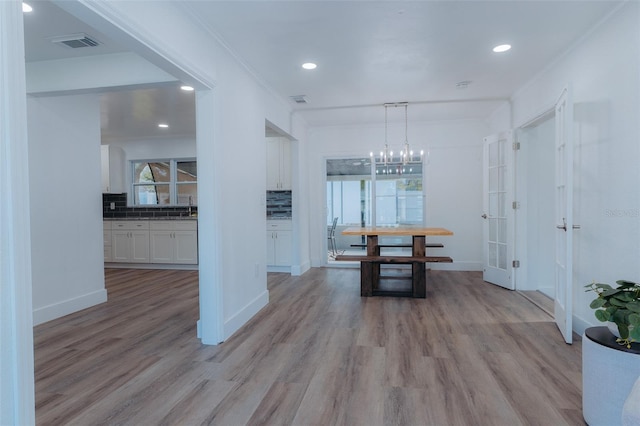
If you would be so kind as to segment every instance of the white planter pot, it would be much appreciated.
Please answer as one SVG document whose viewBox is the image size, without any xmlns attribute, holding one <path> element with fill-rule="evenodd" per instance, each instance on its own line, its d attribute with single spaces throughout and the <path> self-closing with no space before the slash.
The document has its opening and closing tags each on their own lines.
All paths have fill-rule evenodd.
<svg viewBox="0 0 640 426">
<path fill-rule="evenodd" d="M 621 425 L 623 406 L 632 389 L 635 382 L 640 376 L 640 354 L 627 350 L 613 341 L 609 342 L 612 347 L 608 347 L 589 338 L 585 333 L 582 340 L 583 382 L 583 416 L 587 424 L 591 426 L 604 426 Z M 606 333 L 603 327 L 593 327 L 596 329 L 601 328 Z M 603 340 L 608 340 L 606 336 L 602 336 Z"/>
<path fill-rule="evenodd" d="M 620 334 L 618 329 L 616 323 L 608 321 L 606 324 L 611 333 L 618 338 L 620 338 Z"/>
</svg>

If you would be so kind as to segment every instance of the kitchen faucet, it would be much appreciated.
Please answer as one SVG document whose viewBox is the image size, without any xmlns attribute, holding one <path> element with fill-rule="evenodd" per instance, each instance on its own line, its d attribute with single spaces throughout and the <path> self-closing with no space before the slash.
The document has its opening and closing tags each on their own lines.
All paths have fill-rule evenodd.
<svg viewBox="0 0 640 426">
<path fill-rule="evenodd" d="M 192 214 L 192 196 L 189 196 L 188 203 L 189 203 L 188 210 L 188 215 L 191 216 Z"/>
</svg>

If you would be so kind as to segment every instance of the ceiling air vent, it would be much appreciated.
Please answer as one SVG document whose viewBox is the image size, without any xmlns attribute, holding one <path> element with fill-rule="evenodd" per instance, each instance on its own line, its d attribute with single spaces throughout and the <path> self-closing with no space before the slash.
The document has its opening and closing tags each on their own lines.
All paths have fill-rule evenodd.
<svg viewBox="0 0 640 426">
<path fill-rule="evenodd" d="M 308 102 L 306 95 L 297 95 L 293 96 L 290 96 L 290 97 L 295 103 L 300 104 L 307 104 Z"/>
<path fill-rule="evenodd" d="M 54 37 L 50 38 L 51 42 L 57 44 L 61 44 L 65 46 L 70 48 L 93 47 L 100 45 L 100 43 L 86 34 L 81 33 L 74 34 Z"/>
</svg>

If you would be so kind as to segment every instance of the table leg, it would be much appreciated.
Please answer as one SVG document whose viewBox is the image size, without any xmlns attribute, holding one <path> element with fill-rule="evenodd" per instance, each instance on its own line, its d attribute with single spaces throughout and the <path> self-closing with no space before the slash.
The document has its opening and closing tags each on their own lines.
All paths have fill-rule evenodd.
<svg viewBox="0 0 640 426">
<path fill-rule="evenodd" d="M 412 297 L 417 298 L 426 298 L 426 280 L 425 263 L 421 262 L 412 262 Z"/>
<path fill-rule="evenodd" d="M 425 251 L 426 237 L 424 236 L 413 236 L 413 240 L 412 255 L 415 256 L 425 256 Z"/>
<path fill-rule="evenodd" d="M 373 274 L 374 266 L 373 262 L 361 261 L 361 297 L 369 297 L 373 295 Z"/>
<path fill-rule="evenodd" d="M 367 256 L 380 256 L 380 248 L 378 245 L 378 235 L 367 235 Z M 370 267 L 371 271 L 370 278 L 370 284 L 372 289 L 379 289 L 380 271 L 380 263 L 371 263 Z"/>
<path fill-rule="evenodd" d="M 412 296 L 415 298 L 426 298 L 426 283 L 425 262 L 412 262 Z M 412 252 L 413 256 L 425 256 L 425 252 L 426 236 L 413 236 L 413 243 Z"/>
</svg>

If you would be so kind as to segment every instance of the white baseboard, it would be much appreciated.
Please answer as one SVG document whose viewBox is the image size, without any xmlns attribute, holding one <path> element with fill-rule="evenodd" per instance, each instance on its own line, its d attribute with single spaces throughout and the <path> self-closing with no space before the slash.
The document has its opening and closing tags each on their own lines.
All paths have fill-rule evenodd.
<svg viewBox="0 0 640 426">
<path fill-rule="evenodd" d="M 107 293 L 106 289 L 100 289 L 100 290 L 77 297 L 53 304 L 39 308 L 33 309 L 33 317 L 34 325 L 41 324 L 90 307 L 107 301 Z"/>
<path fill-rule="evenodd" d="M 310 262 L 306 262 L 300 265 L 295 265 L 291 267 L 291 275 L 295 276 L 299 276 L 303 274 L 308 271 L 311 267 Z"/>
<path fill-rule="evenodd" d="M 106 269 L 112 268 L 115 269 L 145 269 L 168 270 L 198 270 L 199 266 L 196 264 L 168 264 L 146 263 L 121 263 L 105 262 L 104 267 Z"/>
<path fill-rule="evenodd" d="M 224 323 L 224 340 L 228 339 L 228 338 L 247 322 L 265 306 L 269 303 L 269 294 L 268 290 L 266 290 L 251 301 L 243 308 L 227 320 Z"/>
<path fill-rule="evenodd" d="M 268 272 L 278 272 L 291 273 L 292 269 L 292 267 L 288 266 L 277 266 L 267 265 L 266 270 Z"/>
<path fill-rule="evenodd" d="M 455 261 L 455 259 L 453 263 L 427 263 L 428 267 L 434 270 L 462 271 L 483 271 L 483 265 L 481 262 L 463 261 Z"/>
<path fill-rule="evenodd" d="M 595 325 L 586 321 L 582 318 L 575 315 L 573 315 L 572 320 L 572 327 L 573 331 L 579 335 L 583 335 L 586 329 L 593 326 Z M 605 325 L 604 323 L 600 323 L 596 325 Z"/>
</svg>

